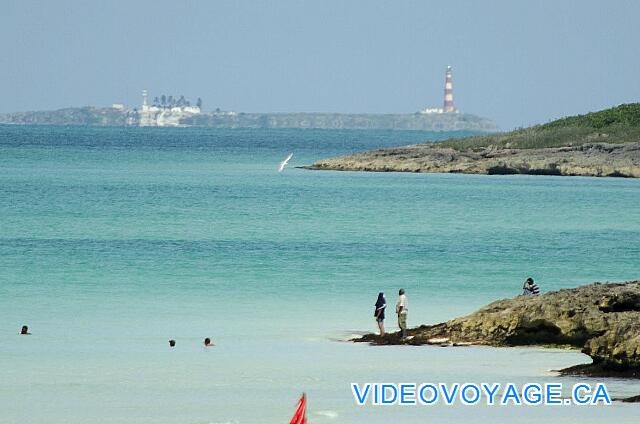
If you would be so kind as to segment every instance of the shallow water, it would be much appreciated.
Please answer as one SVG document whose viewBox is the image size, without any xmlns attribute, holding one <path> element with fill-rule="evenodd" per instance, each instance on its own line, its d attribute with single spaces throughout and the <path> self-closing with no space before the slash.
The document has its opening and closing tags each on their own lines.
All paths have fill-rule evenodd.
<svg viewBox="0 0 640 424">
<path fill-rule="evenodd" d="M 490 382 L 561 381 L 568 387 L 576 379 L 555 377 L 548 371 L 588 360 L 586 356 L 570 351 L 531 349 L 370 347 L 335 341 L 353 333 L 373 330 L 372 308 L 378 291 L 385 291 L 391 304 L 399 287 L 405 287 L 410 301 L 409 324 L 433 323 L 463 314 L 493 300 L 518 294 L 523 280 L 532 275 L 545 291 L 597 281 L 637 279 L 640 253 L 640 180 L 526 176 L 475 176 L 426 174 L 315 172 L 293 168 L 328 156 L 449 136 L 420 132 L 297 130 L 249 130 L 28 127 L 0 126 L 0 405 L 4 422 L 15 423 L 266 423 L 287 422 L 301 391 L 309 395 L 310 422 L 466 422 L 470 419 L 525 423 L 537 418 L 553 422 L 636 422 L 638 406 L 617 404 L 610 407 L 427 407 L 357 408 L 352 398 L 350 382 Z M 640 383 L 606 380 L 613 397 L 640 393 Z M 294 157 L 283 174 L 276 173 L 277 164 L 292 150 Z M 16 334 L 23 322 L 29 325 L 34 335 L 22 338 Z M 205 350 L 200 344 L 205 335 L 212 337 L 218 346 Z M 176 350 L 166 347 L 169 338 L 178 340 Z"/>
</svg>

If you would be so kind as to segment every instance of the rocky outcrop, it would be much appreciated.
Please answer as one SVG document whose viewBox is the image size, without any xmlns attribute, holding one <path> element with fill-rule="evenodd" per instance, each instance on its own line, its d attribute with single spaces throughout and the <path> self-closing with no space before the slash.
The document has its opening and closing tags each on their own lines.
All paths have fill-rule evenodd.
<svg viewBox="0 0 640 424">
<path fill-rule="evenodd" d="M 318 170 L 397 172 L 465 173 L 478 174 L 517 174 L 591 176 L 640 177 L 640 141 L 622 144 L 602 143 L 588 143 L 575 146 L 528 149 L 517 149 L 491 146 L 464 150 L 459 150 L 434 144 L 421 144 L 378 150 L 318 161 L 307 168 Z"/>
<path fill-rule="evenodd" d="M 475 344 L 499 346 L 546 345 L 569 345 L 579 348 L 593 359 L 593 364 L 568 368 L 562 372 L 569 374 L 610 375 L 640 378 L 640 280 L 626 283 L 610 284 L 599 283 L 572 289 L 566 289 L 537 296 L 519 296 L 515 298 L 496 301 L 467 316 L 432 326 L 423 326 L 409 330 L 409 338 L 404 341 L 400 340 L 397 333 L 382 337 L 371 334 L 353 340 L 375 344 Z"/>
</svg>

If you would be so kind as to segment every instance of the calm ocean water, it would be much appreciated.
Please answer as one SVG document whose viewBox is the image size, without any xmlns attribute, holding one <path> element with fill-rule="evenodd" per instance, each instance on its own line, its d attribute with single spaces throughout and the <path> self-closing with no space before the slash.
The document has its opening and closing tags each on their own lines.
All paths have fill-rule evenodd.
<svg viewBox="0 0 640 424">
<path fill-rule="evenodd" d="M 410 301 L 409 325 L 438 322 L 469 312 L 493 300 L 519 294 L 523 279 L 532 275 L 545 291 L 597 281 L 638 279 L 640 275 L 640 180 L 528 176 L 476 176 L 427 174 L 314 172 L 293 168 L 329 156 L 462 134 L 377 131 L 157 129 L 0 126 L 0 422 L 14 423 L 287 423 L 300 392 L 308 392 L 311 423 L 463 422 L 483 420 L 495 422 L 525 423 L 541 419 L 550 422 L 638 422 L 639 406 L 515 408 L 425 407 L 376 409 L 355 407 L 349 382 L 560 381 L 569 386 L 575 379 L 554 377 L 549 370 L 589 360 L 579 353 L 545 349 L 435 348 L 376 348 L 335 341 L 353 333 L 375 330 L 371 311 L 379 290 L 394 304 L 398 287 L 405 287 Z M 640 394 L 638 382 L 606 381 L 613 396 Z M 285 173 L 276 173 L 277 164 L 291 151 L 295 155 Z M 219 346 L 206 350 L 199 345 L 206 335 Z M 33 336 L 17 336 L 21 324 L 29 324 Z M 176 349 L 166 347 L 169 338 L 177 339 Z"/>
</svg>

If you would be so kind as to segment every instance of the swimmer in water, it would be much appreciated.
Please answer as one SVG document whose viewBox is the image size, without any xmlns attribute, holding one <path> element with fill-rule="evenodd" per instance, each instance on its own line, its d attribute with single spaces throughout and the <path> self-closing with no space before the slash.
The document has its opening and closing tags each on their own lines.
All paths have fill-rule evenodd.
<svg viewBox="0 0 640 424">
<path fill-rule="evenodd" d="M 204 341 L 204 346 L 207 347 L 211 347 L 215 346 L 212 342 L 210 338 L 205 338 Z"/>
</svg>

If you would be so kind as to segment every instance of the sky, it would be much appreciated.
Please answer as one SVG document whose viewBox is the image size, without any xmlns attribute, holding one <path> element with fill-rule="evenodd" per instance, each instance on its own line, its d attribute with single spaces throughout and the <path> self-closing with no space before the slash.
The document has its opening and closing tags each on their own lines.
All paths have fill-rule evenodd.
<svg viewBox="0 0 640 424">
<path fill-rule="evenodd" d="M 454 104 L 462 111 L 494 119 L 503 130 L 640 100 L 640 2 L 632 0 L 532 1 L 428 1 L 331 0 L 215 1 L 114 0 L 106 2 L 89 2 L 85 0 L 29 1 L 0 0 L 0 113 L 91 105 L 106 106 L 120 102 L 133 106 L 141 104 L 141 90 L 148 89 L 151 98 L 162 93 L 203 99 L 203 108 L 253 112 L 411 113 L 426 107 L 442 106 L 445 66 L 453 66 Z"/>
</svg>

